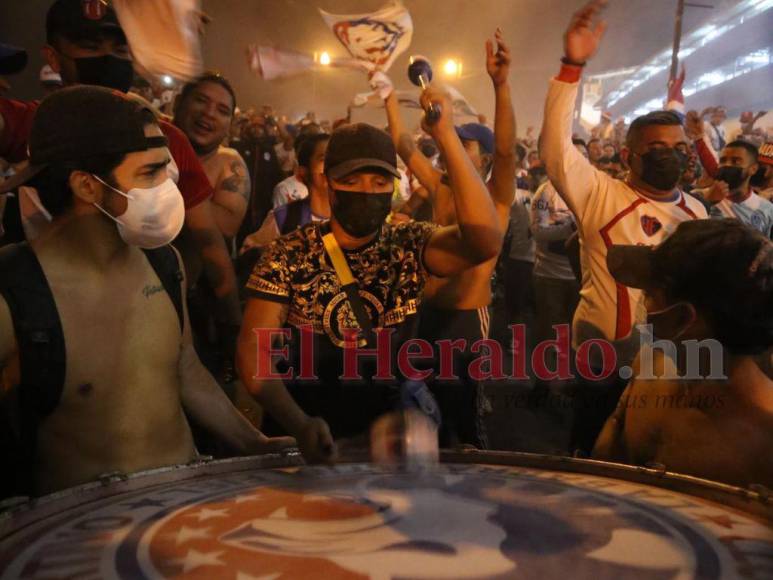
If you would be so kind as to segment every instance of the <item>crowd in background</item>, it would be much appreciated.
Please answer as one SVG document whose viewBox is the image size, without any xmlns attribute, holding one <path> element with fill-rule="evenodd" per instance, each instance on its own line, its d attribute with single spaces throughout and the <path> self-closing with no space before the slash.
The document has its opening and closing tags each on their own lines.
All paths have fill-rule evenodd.
<svg viewBox="0 0 773 580">
<path fill-rule="evenodd" d="M 377 309 L 389 305 L 395 326 L 435 343 L 451 338 L 498 339 L 507 353 L 517 350 L 507 327 L 524 323 L 530 350 L 572 325 L 573 350 L 585 341 L 606 340 L 617 352 L 616 370 L 639 368 L 637 322 L 652 321 L 658 337 L 676 340 L 718 338 L 733 357 L 729 385 L 748 385 L 746 407 L 733 407 L 728 425 L 748 416 L 762 425 L 746 443 L 758 450 L 770 450 L 771 257 L 773 170 L 770 129 L 756 126 L 765 113 L 742 113 L 737 132 L 729 132 L 725 109 L 654 111 L 627 124 L 606 114 L 587 134 L 572 134 L 573 110 L 583 66 L 595 53 L 603 29 L 588 29 L 604 3 L 592 2 L 572 18 L 559 75 L 550 82 L 542 130 L 529 128 L 517 139 L 508 81 L 510 54 L 500 29 L 486 47 L 487 70 L 496 94 L 496 118 L 454 127 L 449 97 L 435 85 L 422 93 L 423 106 L 444 104 L 440 125 L 404 126 L 395 93 L 385 95 L 386 129 L 340 119 L 287 118 L 280 104 L 241 103 L 229 79 L 211 72 L 178 88 L 136 80 L 126 57 L 126 38 L 109 16 L 72 28 L 81 8 L 77 2 L 57 0 L 47 21 L 47 53 L 65 86 L 51 89 L 51 74 L 40 79 L 53 94 L 41 103 L 0 98 L 0 167 L 5 181 L 1 245 L 7 245 L 0 289 L 9 309 L 0 309 L 0 361 L 41 342 L 47 345 L 19 365 L 33 375 L 37 361 L 56 362 L 54 376 L 35 377 L 42 390 L 61 381 L 54 403 L 39 412 L 40 433 L 32 438 L 61 463 L 47 490 L 81 482 L 62 465 L 89 446 L 83 439 L 59 448 L 69 421 L 90 421 L 90 430 L 111 430 L 78 406 L 56 408 L 58 394 L 90 401 L 98 375 L 117 367 L 134 372 L 153 360 L 158 375 L 175 384 L 162 437 L 138 436 L 170 442 L 150 464 L 127 451 L 119 467 L 128 471 L 192 459 L 200 450 L 220 455 L 223 440 L 243 454 L 284 448 L 292 443 L 278 435 L 292 435 L 309 460 L 332 459 L 335 439 L 374 420 L 365 409 L 386 409 L 385 401 L 357 400 L 331 375 L 330 399 L 284 388 L 281 381 L 256 379 L 254 329 L 346 321 L 346 315 L 327 311 L 342 292 L 326 260 L 320 237 L 337 231 L 353 269 L 366 278 Z M 640 463 L 671 453 L 627 430 L 639 420 L 621 400 L 641 388 L 633 372 L 604 381 L 571 383 L 579 402 L 601 392 L 602 400 L 578 410 L 567 452 Z M 58 296 L 53 313 L 93 322 L 83 340 L 111 346 L 110 327 L 146 315 L 131 328 L 154 336 L 104 353 L 105 368 L 65 375 L 63 328 L 52 323 L 43 330 L 9 322 L 19 313 L 44 312 L 46 279 L 55 294 L 91 300 L 102 308 L 77 308 Z M 480 380 L 463 374 L 453 387 L 406 380 L 414 405 L 426 412 L 436 403 L 442 412 L 441 445 L 486 447 L 482 418 L 490 407 Z M 735 455 L 730 448 L 711 467 L 674 452 L 672 462 L 707 478 L 719 475 Z M 725 479 L 740 484 L 771 475 L 744 454 Z M 184 343 L 178 348 L 173 310 L 144 301 L 166 290 L 177 310 Z M 539 376 L 532 382 L 535 392 L 553 392 L 567 385 Z M 133 420 L 157 408 L 132 398 Z M 567 352 L 546 351 L 547 368 L 555 368 Z M 2 365 L 4 384 L 13 382 L 18 365 Z M 69 356 L 89 351 L 70 347 L 83 337 L 67 335 Z M 680 421 L 671 417 L 655 422 L 665 433 Z M 132 254 L 125 246 L 144 248 L 150 266 Z M 128 373 L 128 386 L 155 381 Z M 344 343 L 325 326 L 331 344 L 339 351 Z M 37 287 L 27 293 L 27 273 L 35 271 Z M 194 429 L 191 437 L 185 429 L 181 405 Z M 102 283 L 117 295 L 107 305 Z M 588 370 L 600 370 L 604 361 L 588 360 Z M 616 264 L 616 247 L 630 253 Z M 97 469 L 85 461 L 81 474 Z M 653 261 L 647 272 L 630 272 Z M 84 45 L 80 34 L 96 35 Z"/>
</svg>

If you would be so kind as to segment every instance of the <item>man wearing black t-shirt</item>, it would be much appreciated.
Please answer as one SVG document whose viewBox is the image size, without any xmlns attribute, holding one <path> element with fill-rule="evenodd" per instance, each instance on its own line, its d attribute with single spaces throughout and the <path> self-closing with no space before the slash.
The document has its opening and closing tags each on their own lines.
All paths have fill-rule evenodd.
<svg viewBox="0 0 773 580">
<path fill-rule="evenodd" d="M 327 257 L 323 236 L 331 232 L 359 287 L 359 298 L 374 329 L 391 330 L 392 359 L 403 342 L 415 336 L 416 314 L 428 275 L 451 276 L 496 256 L 504 239 L 491 198 L 454 130 L 450 98 L 442 91 L 432 86 L 421 95 L 424 108 L 434 102 L 443 112 L 436 124 L 425 126 L 443 152 L 454 193 L 459 225 L 440 227 L 426 223 L 386 224 L 397 173 L 395 149 L 388 134 L 366 124 L 343 126 L 332 134 L 325 158 L 325 173 L 328 179 L 332 218 L 329 222 L 308 225 L 269 244 L 246 286 L 252 296 L 247 305 L 239 343 L 238 362 L 241 378 L 267 411 L 288 432 L 295 435 L 307 461 L 333 460 L 335 453 L 333 438 L 354 436 L 367 430 L 373 420 L 396 405 L 401 379 L 375 380 L 376 364 L 390 365 L 386 357 L 358 356 L 360 380 L 339 379 L 344 367 L 345 330 L 361 328 L 334 266 Z M 267 369 L 259 370 L 257 362 L 271 360 L 271 343 L 265 339 L 267 329 L 289 328 L 288 361 L 297 378 L 269 379 Z M 313 349 L 313 381 L 297 377 L 304 369 L 302 355 Z M 313 332 L 303 341 L 299 335 L 304 326 Z M 277 374 L 275 356 L 269 370 Z M 394 365 L 386 372 L 399 375 Z M 359 348 L 367 344 L 360 334 Z"/>
</svg>

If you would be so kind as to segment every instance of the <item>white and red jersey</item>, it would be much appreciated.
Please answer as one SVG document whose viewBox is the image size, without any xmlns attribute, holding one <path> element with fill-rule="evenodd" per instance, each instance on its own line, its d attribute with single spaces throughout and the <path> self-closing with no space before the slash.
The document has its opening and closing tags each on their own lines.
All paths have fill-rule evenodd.
<svg viewBox="0 0 773 580">
<path fill-rule="evenodd" d="M 579 83 L 552 79 L 548 92 L 541 140 L 541 154 L 550 180 L 577 219 L 580 238 L 583 276 L 581 298 L 573 323 L 573 346 L 591 338 L 601 338 L 612 341 L 624 341 L 630 338 L 634 325 L 643 321 L 642 291 L 617 284 L 607 269 L 606 260 L 608 248 L 615 244 L 658 245 L 683 221 L 708 218 L 705 208 L 699 201 L 677 190 L 672 201 L 654 201 L 624 182 L 613 178 L 595 168 L 580 154 L 572 143 L 572 121 Z"/>
</svg>

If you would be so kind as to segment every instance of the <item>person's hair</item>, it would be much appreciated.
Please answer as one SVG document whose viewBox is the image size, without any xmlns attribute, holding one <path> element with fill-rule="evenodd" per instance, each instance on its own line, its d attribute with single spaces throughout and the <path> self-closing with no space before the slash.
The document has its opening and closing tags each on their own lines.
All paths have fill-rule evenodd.
<svg viewBox="0 0 773 580">
<path fill-rule="evenodd" d="M 515 145 L 515 152 L 518 159 L 521 163 L 527 156 L 527 150 L 521 143 Z"/>
<path fill-rule="evenodd" d="M 626 145 L 631 148 L 638 140 L 644 128 L 652 126 L 681 126 L 682 122 L 679 116 L 675 112 L 661 110 L 651 112 L 643 116 L 638 117 L 631 123 L 626 136 Z"/>
<path fill-rule="evenodd" d="M 108 154 L 79 159 L 74 159 L 50 164 L 28 182 L 29 186 L 34 187 L 37 191 L 41 202 L 46 209 L 54 217 L 61 215 L 72 206 L 73 193 L 69 185 L 69 179 L 72 171 L 82 171 L 95 175 L 113 187 L 117 187 L 113 174 L 114 170 L 123 163 L 127 153 L 118 153 L 116 154 Z M 150 110 L 142 110 L 144 125 L 157 125 L 157 120 Z"/>
<path fill-rule="evenodd" d="M 589 147 L 591 144 L 596 143 L 601 143 L 601 139 L 597 138 L 591 138 L 587 143 L 586 147 Z"/>
<path fill-rule="evenodd" d="M 572 141 L 573 145 L 577 146 L 578 145 L 582 146 L 587 152 L 587 150 L 588 146 L 584 140 L 580 138 L 573 138 Z"/>
<path fill-rule="evenodd" d="M 745 140 L 737 139 L 725 145 L 725 148 L 740 148 L 744 149 L 751 155 L 753 164 L 758 162 L 759 152 L 758 147 L 751 143 Z"/>
<path fill-rule="evenodd" d="M 326 133 L 319 133 L 321 134 L 307 135 L 300 139 L 296 151 L 298 165 L 307 169 L 309 169 L 311 164 L 311 159 L 318 144 L 330 139 L 330 135 Z"/>
<path fill-rule="evenodd" d="M 219 85 L 228 92 L 232 99 L 232 103 L 231 114 L 233 115 L 237 107 L 237 102 L 235 92 L 232 86 L 228 80 L 217 72 L 205 72 L 203 75 L 184 85 L 179 96 L 178 105 L 183 103 L 190 95 L 194 89 L 205 83 L 211 83 Z"/>
<path fill-rule="evenodd" d="M 668 305 L 684 301 L 691 303 L 709 326 L 712 335 L 728 352 L 738 355 L 754 355 L 767 351 L 773 344 L 773 246 L 765 236 L 737 220 L 699 220 L 680 224 L 681 241 L 676 233 L 655 250 L 654 271 L 658 286 L 662 288 Z"/>
</svg>

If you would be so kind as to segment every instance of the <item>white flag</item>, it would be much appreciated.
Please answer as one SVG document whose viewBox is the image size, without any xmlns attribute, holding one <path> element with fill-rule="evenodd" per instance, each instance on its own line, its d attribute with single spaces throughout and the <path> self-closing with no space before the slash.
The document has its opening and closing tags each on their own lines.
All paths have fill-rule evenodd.
<svg viewBox="0 0 773 580">
<path fill-rule="evenodd" d="M 460 117 L 477 117 L 478 113 L 458 90 L 453 87 L 446 86 L 452 98 L 452 102 L 455 116 Z M 356 94 L 350 106 L 354 108 L 384 108 L 384 103 L 383 98 L 376 91 Z M 397 90 L 395 93 L 399 103 L 402 107 L 410 109 L 421 109 L 418 90 Z"/>
<path fill-rule="evenodd" d="M 327 68 L 318 62 L 313 55 L 266 46 L 261 46 L 252 44 L 247 46 L 247 59 L 250 69 L 265 80 L 271 80 L 293 76 L 314 70 Z M 330 61 L 329 67 L 360 70 L 364 68 L 362 62 L 351 58 L 335 58 Z"/>
<path fill-rule="evenodd" d="M 282 50 L 266 46 L 249 45 L 247 50 L 248 62 L 251 70 L 266 80 L 270 80 L 292 76 L 315 69 L 315 64 L 313 56 L 292 51 Z"/>
<path fill-rule="evenodd" d="M 113 5 L 132 52 L 135 67 L 145 76 L 160 77 L 166 74 L 181 80 L 189 80 L 202 73 L 203 64 L 199 39 L 203 24 L 203 15 L 199 0 L 113 0 Z"/>
<path fill-rule="evenodd" d="M 320 9 L 321 15 L 335 35 L 353 57 L 359 61 L 370 70 L 388 70 L 396 58 L 410 46 L 413 32 L 413 26 L 410 14 L 399 0 L 394 1 L 372 14 L 346 15 L 334 15 Z"/>
</svg>

